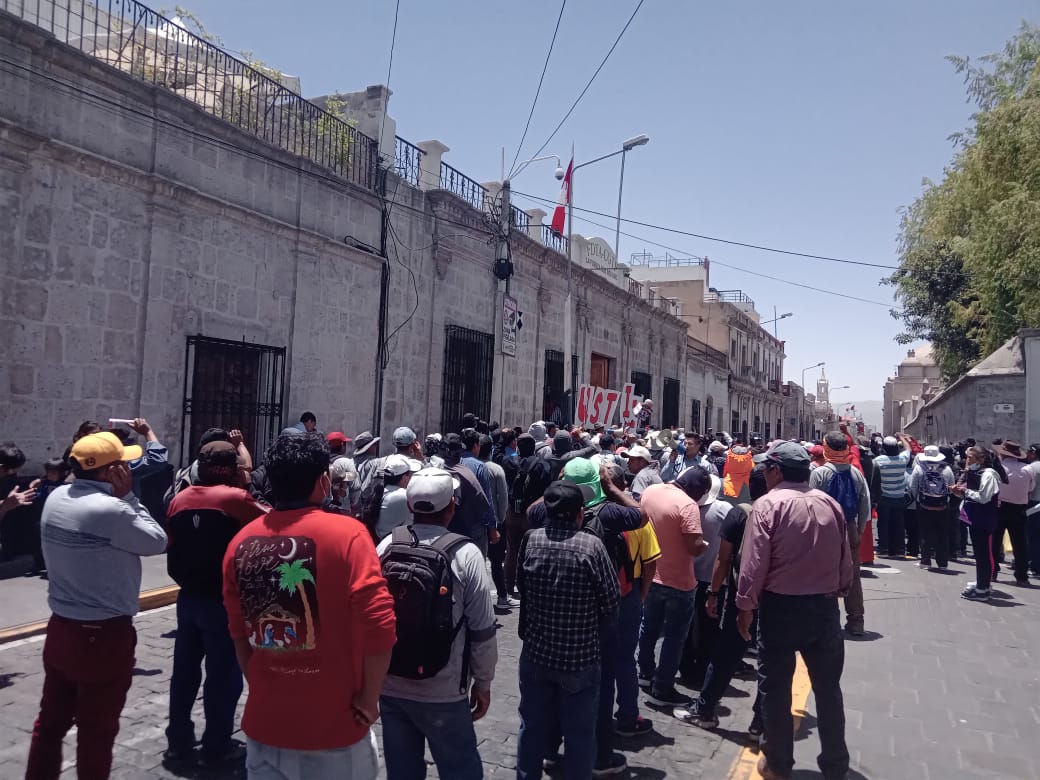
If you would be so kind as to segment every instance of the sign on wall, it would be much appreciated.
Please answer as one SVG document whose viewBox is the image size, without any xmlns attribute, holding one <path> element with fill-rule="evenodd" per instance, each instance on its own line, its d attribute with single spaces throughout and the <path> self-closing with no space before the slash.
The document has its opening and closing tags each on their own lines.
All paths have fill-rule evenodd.
<svg viewBox="0 0 1040 780">
<path fill-rule="evenodd" d="M 994 405 L 993 409 L 994 413 L 1005 414 L 1013 414 L 1015 409 L 1014 405 L 1009 403 L 999 403 Z"/>
<path fill-rule="evenodd" d="M 608 425 L 612 424 L 620 406 L 620 416 L 622 424 L 627 428 L 635 424 L 634 408 L 642 399 L 634 394 L 634 384 L 626 383 L 622 391 L 606 388 L 602 388 L 586 384 L 579 387 L 576 408 L 576 418 L 581 424 L 590 426 L 598 424 Z"/>
<path fill-rule="evenodd" d="M 516 299 L 508 295 L 503 296 L 502 347 L 502 354 L 509 356 L 515 356 L 517 339 L 518 309 Z"/>
</svg>

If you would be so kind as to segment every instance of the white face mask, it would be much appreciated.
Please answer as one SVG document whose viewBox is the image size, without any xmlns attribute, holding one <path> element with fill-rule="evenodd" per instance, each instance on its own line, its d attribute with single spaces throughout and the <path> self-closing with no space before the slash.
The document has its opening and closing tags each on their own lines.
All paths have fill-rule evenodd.
<svg viewBox="0 0 1040 780">
<path fill-rule="evenodd" d="M 979 471 L 981 468 L 981 464 L 977 463 L 972 463 L 968 465 L 968 469 L 972 471 Z"/>
</svg>

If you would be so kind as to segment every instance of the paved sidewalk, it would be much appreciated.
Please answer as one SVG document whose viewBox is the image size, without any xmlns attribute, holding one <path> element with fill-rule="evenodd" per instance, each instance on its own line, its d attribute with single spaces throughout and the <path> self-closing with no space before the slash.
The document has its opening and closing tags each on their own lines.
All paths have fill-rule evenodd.
<svg viewBox="0 0 1040 780">
<path fill-rule="evenodd" d="M 930 780 L 956 778 L 1040 779 L 1040 668 L 1040 588 L 1022 589 L 1002 582 L 991 605 L 960 600 L 959 593 L 974 567 L 955 563 L 949 576 L 921 571 L 911 561 L 881 562 L 865 579 L 868 635 L 862 640 L 848 640 L 844 684 L 853 780 Z M 744 744 L 744 730 L 750 721 L 752 683 L 738 681 L 725 699 L 720 728 L 710 734 L 646 707 L 643 714 L 654 721 L 655 733 L 643 740 L 622 740 L 620 747 L 630 761 L 630 778 L 726 778 Z M 137 670 L 117 745 L 114 778 L 237 777 L 232 773 L 174 775 L 161 766 L 175 620 L 172 607 L 140 615 Z M 42 683 L 41 638 L 0 646 L 0 779 L 22 777 L 30 730 Z M 487 778 L 512 778 L 518 725 L 516 667 L 519 650 L 515 615 L 501 616 L 499 673 L 494 687 L 491 712 L 477 727 Z M 814 760 L 818 749 L 814 703 L 810 697 L 797 741 L 795 778 L 818 777 Z"/>
</svg>

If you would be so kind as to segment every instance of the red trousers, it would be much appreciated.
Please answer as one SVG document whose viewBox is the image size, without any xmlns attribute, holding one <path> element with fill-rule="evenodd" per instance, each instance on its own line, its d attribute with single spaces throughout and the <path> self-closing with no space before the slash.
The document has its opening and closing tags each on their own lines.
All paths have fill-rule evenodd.
<svg viewBox="0 0 1040 780">
<path fill-rule="evenodd" d="M 136 634 L 130 616 L 91 622 L 72 621 L 53 614 L 49 622 L 43 653 L 45 676 L 39 716 L 34 725 L 25 780 L 57 780 L 61 773 L 63 739 L 73 724 L 77 724 L 77 775 L 80 780 L 103 780 L 109 777 L 114 742 L 119 730 L 119 718 L 132 680 Z"/>
</svg>

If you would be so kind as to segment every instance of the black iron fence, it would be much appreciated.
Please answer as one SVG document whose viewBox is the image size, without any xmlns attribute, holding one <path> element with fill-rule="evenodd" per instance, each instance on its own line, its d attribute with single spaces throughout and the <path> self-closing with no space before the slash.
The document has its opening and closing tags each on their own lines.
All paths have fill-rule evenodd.
<svg viewBox="0 0 1040 780">
<path fill-rule="evenodd" d="M 460 431 L 463 415 L 471 412 L 486 420 L 490 417 L 494 356 L 494 335 L 449 324 L 446 328 L 445 351 L 441 405 L 441 430 L 446 433 Z"/>
<path fill-rule="evenodd" d="M 552 230 L 551 225 L 542 224 L 542 244 L 562 254 L 567 254 L 567 237 L 556 233 Z"/>
<path fill-rule="evenodd" d="M 420 187 L 421 169 L 421 160 L 423 152 L 416 146 L 398 136 L 395 140 L 394 172 L 406 182 L 416 187 Z"/>
<path fill-rule="evenodd" d="M 347 122 L 305 100 L 292 87 L 299 82 L 261 64 L 244 62 L 135 0 L 99 0 L 94 4 L 83 0 L 0 0 L 0 8 L 51 33 L 56 39 L 145 82 L 172 91 L 211 114 L 282 149 L 301 156 L 368 190 L 375 187 L 378 156 L 377 143 Z"/>
</svg>

